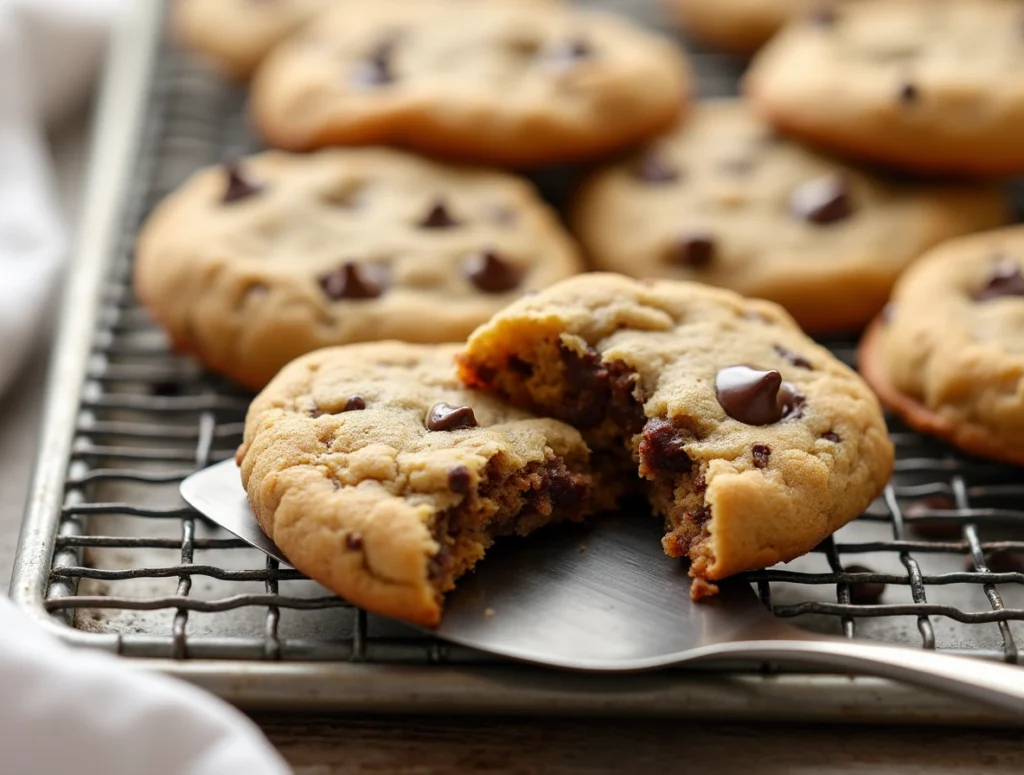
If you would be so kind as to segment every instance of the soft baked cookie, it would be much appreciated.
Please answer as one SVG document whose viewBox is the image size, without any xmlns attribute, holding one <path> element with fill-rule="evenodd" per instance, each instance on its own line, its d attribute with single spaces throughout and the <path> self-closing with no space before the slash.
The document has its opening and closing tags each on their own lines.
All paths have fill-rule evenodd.
<svg viewBox="0 0 1024 775">
<path fill-rule="evenodd" d="M 614 489 L 594 486 L 587 448 L 576 429 L 554 420 L 535 417 L 458 383 L 453 363 L 454 345 L 418 345 L 386 342 L 320 350 L 290 363 L 252 403 L 246 419 L 244 441 L 237 454 L 250 504 L 259 522 L 296 568 L 362 608 L 425 625 L 439 621 L 443 593 L 481 558 L 496 536 L 527 533 L 548 522 L 579 518 L 599 506 L 612 505 Z"/>
<path fill-rule="evenodd" d="M 248 76 L 271 49 L 336 0 L 174 0 L 172 20 L 175 33 L 184 45 L 210 58 L 229 76 L 240 78 Z"/>
<path fill-rule="evenodd" d="M 829 13 L 834 5 L 844 0 L 729 0 L 663 0 L 668 12 L 690 36 L 713 47 L 737 54 L 747 54 L 753 52 L 767 41 L 786 23 L 802 14 L 816 12 Z"/>
<path fill-rule="evenodd" d="M 232 164 L 201 170 L 159 206 L 144 227 L 137 246 L 135 281 L 137 295 L 168 331 L 176 348 L 196 354 L 205 364 L 252 388 L 260 388 L 290 359 L 323 346 L 386 339 L 425 342 L 461 341 L 478 325 L 523 292 L 544 287 L 581 269 L 576 246 L 527 182 L 502 172 L 441 164 L 389 149 L 334 149 L 306 156 L 270 151 Z"/>
<path fill-rule="evenodd" d="M 744 89 L 760 113 L 783 131 L 826 147 L 896 167 L 927 172 L 1000 175 L 1024 171 L 1024 34 L 1024 6 L 1016 0 L 864 0 L 790 24 L 759 53 L 745 79 Z"/>
<path fill-rule="evenodd" d="M 636 276 L 695 280 L 781 303 L 805 329 L 815 332 L 859 329 L 881 310 L 899 273 L 925 250 L 948 238 L 1001 225 L 1008 220 L 1008 207 L 1000 189 L 986 186 L 925 184 L 873 175 L 778 137 L 739 100 L 717 100 L 699 104 L 685 123 L 635 153 L 598 171 L 578 192 L 573 215 L 574 230 L 596 267 Z"/>
<path fill-rule="evenodd" d="M 654 509 L 666 519 L 665 551 L 690 558 L 693 597 L 715 593 L 714 581 L 745 570 L 766 567 L 804 553 L 861 512 L 882 489 L 892 469 L 893 452 L 877 400 L 860 378 L 828 351 L 812 342 L 779 306 L 695 283 L 660 280 L 641 282 L 615 274 L 583 274 L 515 302 L 473 333 L 459 359 L 461 377 L 469 384 L 498 393 L 515 404 L 565 421 L 579 428 L 594 451 L 618 452 L 624 470 L 639 471 Z"/>
<path fill-rule="evenodd" d="M 272 144 L 297 151 L 329 145 L 391 144 L 447 156 L 506 165 L 535 165 L 593 157 L 636 142 L 670 125 L 684 106 L 689 87 L 686 61 L 672 42 L 612 15 L 575 10 L 563 4 L 526 0 L 337 0 L 335 8 L 319 18 L 309 33 L 285 43 L 272 54 L 255 75 L 251 106 L 255 123 Z"/>
<path fill-rule="evenodd" d="M 860 363 L 862 374 L 883 401 L 912 427 L 944 438 L 969 452 L 1024 465 L 1024 227 L 1018 226 L 951 241 L 933 250 L 899 280 L 887 311 L 870 328 L 861 344 Z"/>
</svg>

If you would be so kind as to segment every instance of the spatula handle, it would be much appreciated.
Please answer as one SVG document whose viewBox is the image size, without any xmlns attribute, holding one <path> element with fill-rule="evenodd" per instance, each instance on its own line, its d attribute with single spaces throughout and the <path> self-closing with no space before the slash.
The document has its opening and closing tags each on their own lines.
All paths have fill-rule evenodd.
<svg viewBox="0 0 1024 775">
<path fill-rule="evenodd" d="M 1024 667 L 966 657 L 942 654 L 932 651 L 837 640 L 751 641 L 726 645 L 723 651 L 733 658 L 752 658 L 762 661 L 800 662 L 832 669 L 843 668 L 855 673 L 874 675 L 963 697 L 1003 709 L 1024 717 Z"/>
</svg>

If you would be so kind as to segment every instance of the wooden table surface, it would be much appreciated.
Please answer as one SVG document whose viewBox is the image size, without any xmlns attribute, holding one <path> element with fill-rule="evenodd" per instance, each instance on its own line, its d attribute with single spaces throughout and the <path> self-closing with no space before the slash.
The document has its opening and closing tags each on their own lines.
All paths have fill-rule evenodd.
<svg viewBox="0 0 1024 775">
<path fill-rule="evenodd" d="M 887 727 L 805 726 L 672 720 L 446 718 L 286 716 L 262 714 L 256 719 L 300 775 L 326 775 L 332 773 L 377 773 L 421 775 L 438 772 L 493 773 L 701 772 L 715 775 L 789 773 L 830 775 L 868 773 L 1024 773 L 1024 732 Z M 27 490 L 37 432 L 46 358 L 45 340 L 13 389 L 0 400 L 0 531 L 0 579 L 9 579 L 21 512 Z M 83 155 L 83 128 L 80 123 L 60 134 L 56 147 L 64 200 L 69 213 L 74 213 Z"/>
</svg>

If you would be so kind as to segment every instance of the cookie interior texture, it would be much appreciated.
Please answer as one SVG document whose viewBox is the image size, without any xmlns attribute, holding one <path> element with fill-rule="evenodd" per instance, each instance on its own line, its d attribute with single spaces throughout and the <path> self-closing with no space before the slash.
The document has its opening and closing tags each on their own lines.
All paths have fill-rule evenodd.
<svg viewBox="0 0 1024 775">
<path fill-rule="evenodd" d="M 386 342 L 322 350 L 291 363 L 254 401 L 247 416 L 245 439 L 237 454 L 249 500 L 260 523 L 298 569 L 359 606 L 429 626 L 438 622 L 443 596 L 459 576 L 471 569 L 498 536 L 527 533 L 554 520 L 576 519 L 615 502 L 614 484 L 599 485 L 599 474 L 591 470 L 588 449 L 576 430 L 553 420 L 534 417 L 482 393 L 466 389 L 454 378 L 454 346 L 423 346 Z"/>
<path fill-rule="evenodd" d="M 515 303 L 475 332 L 459 359 L 461 376 L 468 384 L 497 393 L 517 405 L 575 424 L 593 449 L 613 453 L 625 469 L 638 472 L 653 508 L 666 519 L 665 551 L 670 555 L 690 557 L 694 597 L 715 593 L 713 581 L 743 570 L 770 565 L 805 553 L 840 526 L 861 513 L 883 486 L 891 471 L 893 454 L 877 401 L 860 379 L 827 351 L 811 342 L 782 310 L 770 303 L 747 300 L 729 292 L 666 281 L 644 284 L 614 275 L 590 274 L 561 283 L 536 296 Z M 758 416 L 757 385 L 716 388 L 716 380 L 738 367 L 740 376 L 774 379 L 778 411 L 775 417 Z M 750 386 L 752 393 L 738 402 L 720 391 L 742 394 Z"/>
<path fill-rule="evenodd" d="M 950 241 L 926 254 L 899 280 L 887 311 L 869 328 L 860 347 L 861 371 L 881 399 L 911 426 L 947 440 L 970 453 L 1024 465 L 1024 352 L 1021 332 L 1024 321 L 1024 227 L 1016 226 Z"/>
</svg>

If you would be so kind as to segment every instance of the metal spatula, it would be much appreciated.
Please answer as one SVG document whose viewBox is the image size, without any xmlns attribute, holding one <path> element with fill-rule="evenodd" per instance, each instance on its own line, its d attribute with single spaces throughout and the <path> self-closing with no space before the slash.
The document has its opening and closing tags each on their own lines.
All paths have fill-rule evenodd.
<svg viewBox="0 0 1024 775">
<path fill-rule="evenodd" d="M 617 513 L 584 523 L 551 527 L 527 538 L 501 541 L 447 599 L 443 623 L 433 632 L 440 638 L 494 654 L 555 667 L 593 671 L 636 671 L 702 660 L 799 663 L 885 677 L 962 696 L 1024 714 L 1024 668 L 914 649 L 852 641 L 809 633 L 778 620 L 762 606 L 748 583 L 738 579 L 722 584 L 719 596 L 694 604 L 689 598 L 689 582 L 684 565 L 662 554 L 660 522 L 648 515 Z M 235 462 L 225 461 L 185 479 L 180 488 L 183 498 L 198 511 L 247 542 L 283 562 L 288 561 L 260 529 L 247 504 Z"/>
</svg>

